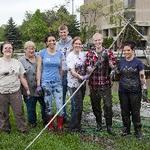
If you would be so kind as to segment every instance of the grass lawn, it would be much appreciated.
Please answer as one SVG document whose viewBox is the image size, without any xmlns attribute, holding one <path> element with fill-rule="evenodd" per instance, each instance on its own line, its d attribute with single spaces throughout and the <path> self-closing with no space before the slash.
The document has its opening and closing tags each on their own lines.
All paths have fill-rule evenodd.
<svg viewBox="0 0 150 150">
<path fill-rule="evenodd" d="M 95 132 L 94 127 L 93 128 L 89 128 L 86 124 L 83 124 L 83 128 L 87 131 L 84 134 L 70 133 L 65 132 L 61 134 L 55 133 L 49 133 L 46 129 L 41 135 L 29 149 L 30 150 L 150 150 L 150 120 L 143 118 L 142 118 L 144 137 L 141 141 L 139 141 L 132 135 L 128 137 L 121 137 L 120 134 L 121 129 L 122 125 L 120 122 L 114 122 L 113 125 L 115 131 L 117 135 L 116 136 L 112 136 L 108 135 L 106 131 L 100 132 Z M 41 118 L 39 108 L 39 104 L 37 108 L 38 114 L 37 112 L 38 118 L 38 125 L 36 128 L 30 129 L 29 133 L 28 134 L 24 134 L 18 133 L 15 124 L 14 118 L 12 114 L 10 115 L 12 127 L 12 130 L 10 134 L 2 133 L 0 133 L 0 150 L 24 150 L 29 143 L 35 138 L 42 129 L 43 127 L 41 122 Z M 90 97 L 86 96 L 84 102 L 84 112 L 88 112 L 91 105 L 90 104 L 89 98 Z M 117 96 L 118 95 L 114 94 L 114 103 L 117 103 Z"/>
</svg>

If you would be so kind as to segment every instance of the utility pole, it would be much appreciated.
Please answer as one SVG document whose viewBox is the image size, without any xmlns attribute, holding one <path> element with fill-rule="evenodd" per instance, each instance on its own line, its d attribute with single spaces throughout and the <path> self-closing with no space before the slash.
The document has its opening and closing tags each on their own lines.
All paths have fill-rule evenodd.
<svg viewBox="0 0 150 150">
<path fill-rule="evenodd" d="M 74 0 L 72 0 L 72 15 L 74 15 Z"/>
</svg>

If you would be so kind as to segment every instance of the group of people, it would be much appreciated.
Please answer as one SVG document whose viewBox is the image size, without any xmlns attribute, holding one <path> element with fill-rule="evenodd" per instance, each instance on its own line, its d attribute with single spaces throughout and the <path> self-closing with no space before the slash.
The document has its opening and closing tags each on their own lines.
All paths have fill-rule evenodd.
<svg viewBox="0 0 150 150">
<path fill-rule="evenodd" d="M 1 45 L 1 52 L 3 56 L 0 59 L 0 131 L 10 132 L 11 128 L 9 120 L 9 104 L 11 106 L 15 116 L 18 130 L 23 133 L 27 131 L 27 127 L 25 121 L 22 108 L 23 104 L 22 99 L 22 94 L 27 108 L 28 123 L 31 127 L 35 127 L 37 125 L 36 110 L 36 104 L 38 100 L 41 107 L 41 112 L 44 126 L 49 122 L 48 129 L 51 131 L 55 129 L 62 132 L 64 122 L 67 122 L 69 118 L 65 106 L 62 110 L 61 109 L 65 103 L 67 90 L 71 95 L 75 94 L 71 99 L 71 117 L 69 121 L 69 131 L 81 131 L 81 122 L 83 107 L 83 102 L 86 88 L 86 84 L 84 84 L 77 90 L 80 85 L 83 81 L 88 80 L 91 104 L 97 123 L 96 131 L 100 131 L 103 129 L 102 122 L 102 109 L 101 98 L 103 102 L 104 117 L 108 134 L 115 135 L 112 129 L 112 119 L 113 115 L 112 106 L 112 95 L 111 90 L 112 84 L 111 80 L 113 74 L 119 74 L 119 90 L 118 88 L 123 126 L 122 136 L 130 135 L 131 121 L 131 115 L 135 131 L 135 135 L 138 139 L 142 138 L 140 113 L 142 93 L 142 88 L 146 83 L 143 63 L 134 56 L 134 49 L 135 45 L 134 42 L 124 42 L 122 49 L 124 57 L 117 63 L 112 51 L 104 48 L 102 45 L 103 41 L 103 36 L 99 33 L 95 33 L 92 38 L 94 46 L 86 52 L 82 51 L 83 47 L 80 37 L 74 37 L 73 39 L 68 35 L 69 33 L 67 25 L 62 25 L 58 28 L 60 39 L 57 43 L 54 35 L 48 34 L 44 40 L 46 47 L 35 54 L 36 45 L 31 41 L 26 42 L 24 46 L 25 55 L 18 60 L 12 58 L 13 54 L 13 45 L 7 41 Z M 48 122 L 54 117 L 53 99 L 55 99 L 56 109 L 58 111 L 61 110 L 58 115 L 56 119 L 57 125 L 55 126 L 54 121 Z"/>
</svg>

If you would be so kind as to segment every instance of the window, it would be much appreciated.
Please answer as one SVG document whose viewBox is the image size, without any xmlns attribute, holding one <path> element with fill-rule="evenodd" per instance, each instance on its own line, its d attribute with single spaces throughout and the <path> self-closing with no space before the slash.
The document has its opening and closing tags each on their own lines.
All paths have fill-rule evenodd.
<svg viewBox="0 0 150 150">
<path fill-rule="evenodd" d="M 147 34 L 148 36 L 148 27 L 144 26 L 141 26 L 139 30 L 141 34 L 146 36 Z"/>
<path fill-rule="evenodd" d="M 133 22 L 135 19 L 135 11 L 125 11 L 124 14 L 124 16 L 127 20 L 132 19 Z"/>
<path fill-rule="evenodd" d="M 135 0 L 124 0 L 124 8 L 129 8 L 130 9 L 135 8 Z"/>
</svg>

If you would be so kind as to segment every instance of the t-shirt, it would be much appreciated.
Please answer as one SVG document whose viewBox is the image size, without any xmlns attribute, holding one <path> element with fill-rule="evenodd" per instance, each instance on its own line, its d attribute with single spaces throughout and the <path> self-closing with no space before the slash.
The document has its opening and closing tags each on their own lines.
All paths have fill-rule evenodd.
<svg viewBox="0 0 150 150">
<path fill-rule="evenodd" d="M 134 59 L 130 61 L 126 61 L 124 57 L 123 59 L 120 60 L 118 67 L 120 73 L 119 90 L 119 91 L 134 92 L 139 92 L 137 91 L 141 90 L 141 84 L 140 79 L 139 72 L 144 69 L 144 65 L 143 64 L 139 59 L 135 58 L 132 58 Z"/>
<path fill-rule="evenodd" d="M 20 88 L 21 83 L 20 82 L 19 75 L 23 75 L 25 72 L 25 70 L 22 64 L 17 60 L 12 58 L 10 61 L 7 61 L 2 58 L 0 58 L 0 92 L 1 94 L 5 94 L 17 92 Z"/>
<path fill-rule="evenodd" d="M 84 73 L 84 68 L 85 56 L 84 52 L 79 52 L 79 55 L 75 54 L 73 50 L 72 53 L 71 51 L 67 57 L 67 66 L 68 70 L 72 69 L 76 69 L 74 70 L 80 74 L 80 75 L 84 75 L 85 71 Z M 68 83 L 68 87 L 72 87 L 70 88 L 75 87 L 75 88 L 77 87 L 81 84 L 80 83 L 79 79 L 78 79 L 72 75 L 70 71 L 68 71 L 67 77 Z"/>
<path fill-rule="evenodd" d="M 47 49 L 44 49 L 40 51 L 40 55 L 42 59 L 42 83 L 44 83 L 52 81 L 58 82 L 61 81 L 61 77 L 60 70 L 62 66 L 62 59 L 63 55 L 60 51 L 56 51 L 54 55 L 49 54 L 47 51 Z"/>
</svg>

